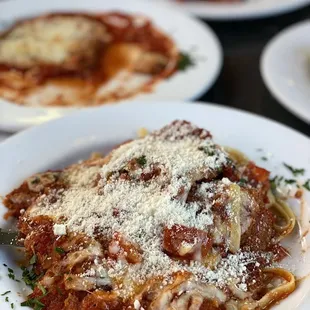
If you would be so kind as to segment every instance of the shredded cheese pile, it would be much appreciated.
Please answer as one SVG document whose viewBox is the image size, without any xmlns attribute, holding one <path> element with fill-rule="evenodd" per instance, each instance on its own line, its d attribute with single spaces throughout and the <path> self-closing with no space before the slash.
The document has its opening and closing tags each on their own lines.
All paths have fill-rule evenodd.
<svg viewBox="0 0 310 310">
<path fill-rule="evenodd" d="M 211 177 L 226 164 L 229 159 L 225 151 L 214 143 L 206 131 L 200 131 L 192 125 L 176 122 L 174 125 L 140 139 L 124 144 L 111 153 L 109 162 L 102 167 L 85 167 L 78 173 L 69 175 L 70 187 L 54 191 L 48 195 L 42 195 L 37 203 L 29 209 L 29 216 L 48 215 L 57 222 L 60 217 L 65 221 L 54 225 L 54 233 L 61 235 L 68 233 L 82 233 L 95 238 L 98 233 L 111 237 L 116 231 L 141 250 L 142 260 L 140 264 L 130 264 L 123 260 L 110 261 L 104 258 L 96 259 L 93 267 L 81 277 L 92 277 L 99 268 L 106 270 L 107 276 L 113 279 L 122 277 L 128 279 L 127 283 L 142 283 L 151 277 L 162 276 L 168 284 L 171 273 L 179 271 L 190 271 L 196 280 L 222 287 L 229 281 L 235 282 L 241 290 L 246 291 L 246 266 L 251 263 L 255 263 L 258 257 L 256 253 L 240 253 L 232 254 L 219 262 L 213 271 L 198 260 L 189 264 L 171 259 L 162 249 L 164 227 L 171 227 L 176 224 L 203 230 L 213 228 L 214 220 L 211 208 L 214 193 L 210 192 L 212 182 L 202 184 L 198 191 L 200 195 L 206 195 L 206 201 L 203 206 L 197 201 L 188 202 L 187 198 L 190 190 L 197 180 Z M 215 190 L 225 190 L 231 182 L 225 178 L 216 182 Z M 132 159 L 143 159 L 141 163 L 131 171 L 127 171 Z M 134 288 L 130 285 L 119 287 L 124 296 L 130 294 Z M 149 179 L 140 179 L 149 175 L 155 169 L 161 172 Z M 130 175 L 130 179 L 122 179 L 123 170 Z M 92 186 L 99 173 L 100 179 L 96 186 Z M 103 251 L 95 249 L 96 255 L 101 256 Z M 51 194 L 55 199 L 50 199 Z"/>
</svg>

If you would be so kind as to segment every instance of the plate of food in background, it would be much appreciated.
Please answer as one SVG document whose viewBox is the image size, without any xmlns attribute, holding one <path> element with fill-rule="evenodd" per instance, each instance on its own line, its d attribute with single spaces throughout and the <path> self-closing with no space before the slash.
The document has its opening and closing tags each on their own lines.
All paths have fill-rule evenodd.
<svg viewBox="0 0 310 310">
<path fill-rule="evenodd" d="M 18 240 L 23 249 L 0 245 L 0 294 L 1 310 L 32 308 L 49 310 L 56 309 L 133 309 L 137 310 L 260 309 L 296 310 L 309 309 L 309 302 L 304 301 L 310 289 L 309 210 L 307 204 L 310 200 L 309 139 L 300 133 L 272 121 L 244 112 L 209 104 L 161 101 L 148 104 L 136 103 L 106 106 L 90 110 L 84 110 L 21 132 L 1 144 L 0 179 L 0 227 L 7 232 L 19 230 Z"/>
<path fill-rule="evenodd" d="M 218 39 L 209 27 L 194 19 L 165 6 L 136 0 L 132 1 L 119 0 L 111 2 L 97 0 L 37 2 L 38 1 L 8 1 L 0 4 L 0 18 L 2 30 L 0 37 L 0 129 L 14 131 L 58 117 L 79 108 L 88 108 L 105 104 L 123 102 L 133 99 L 144 101 L 159 99 L 194 99 L 210 88 L 219 73 L 222 62 L 222 53 Z"/>
<path fill-rule="evenodd" d="M 271 93 L 283 106 L 310 125 L 310 39 L 309 35 L 310 31 L 310 21 L 306 20 L 289 27 L 278 34 L 268 43 L 263 52 L 261 58 L 260 70 L 263 79 L 267 87 Z"/>
<path fill-rule="evenodd" d="M 160 0 L 164 2 L 169 2 L 179 8 L 203 18 L 214 20 L 229 20 L 248 19 L 261 18 L 280 14 L 292 11 L 310 3 L 310 0 Z"/>
</svg>

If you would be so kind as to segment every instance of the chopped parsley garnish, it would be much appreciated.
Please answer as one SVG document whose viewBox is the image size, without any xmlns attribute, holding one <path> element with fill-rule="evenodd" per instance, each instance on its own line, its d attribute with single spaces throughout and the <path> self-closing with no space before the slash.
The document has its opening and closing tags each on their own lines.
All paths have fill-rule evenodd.
<svg viewBox="0 0 310 310">
<path fill-rule="evenodd" d="M 310 179 L 308 179 L 303 185 L 303 187 L 309 191 L 310 191 Z"/>
<path fill-rule="evenodd" d="M 292 179 L 286 179 L 284 180 L 286 184 L 292 184 L 296 183 L 296 180 Z"/>
<path fill-rule="evenodd" d="M 11 293 L 11 291 L 7 291 L 2 294 L 0 295 L 3 296 L 4 296 L 10 293 Z"/>
<path fill-rule="evenodd" d="M 291 166 L 285 163 L 282 164 L 287 168 L 287 169 L 291 171 L 294 176 L 303 175 L 305 173 L 305 169 L 301 168 L 300 169 L 296 168 L 294 168 Z"/>
<path fill-rule="evenodd" d="M 275 182 L 278 177 L 278 176 L 273 177 L 275 178 L 270 179 L 270 182 Z"/>
<path fill-rule="evenodd" d="M 60 254 L 64 254 L 65 252 L 62 248 L 58 247 L 57 248 L 56 246 L 55 251 Z"/>
<path fill-rule="evenodd" d="M 31 258 L 29 262 L 30 266 L 31 265 L 35 264 L 37 260 L 37 256 L 34 254 Z"/>
<path fill-rule="evenodd" d="M 69 277 L 65 280 L 70 281 L 74 280 L 71 278 L 73 277 Z"/>
<path fill-rule="evenodd" d="M 268 158 L 264 156 L 260 158 L 264 161 L 267 161 L 268 159 Z"/>
<path fill-rule="evenodd" d="M 14 270 L 10 268 L 8 268 L 8 277 L 13 280 L 15 280 Z"/>
<path fill-rule="evenodd" d="M 241 178 L 238 183 L 240 183 L 238 184 L 242 186 L 246 184 L 247 180 L 243 178 Z"/>
<path fill-rule="evenodd" d="M 279 177 L 277 176 L 273 177 L 275 178 L 270 179 L 270 185 L 272 190 L 274 191 L 276 188 L 278 184 L 279 186 Z"/>
<path fill-rule="evenodd" d="M 5 299 L 5 302 L 9 302 L 9 300 L 8 295 Z"/>
<path fill-rule="evenodd" d="M 38 301 L 40 300 L 36 298 L 31 298 L 26 301 L 21 303 L 21 306 L 24 307 L 31 307 L 35 310 L 40 310 L 44 308 L 45 306 L 42 302 Z"/>
<path fill-rule="evenodd" d="M 40 183 L 40 178 L 36 177 L 32 180 L 31 179 L 31 184 L 36 184 Z"/>
<path fill-rule="evenodd" d="M 277 189 L 275 188 L 280 185 L 282 181 L 286 184 L 295 184 L 297 188 L 301 188 L 301 185 L 297 183 L 297 180 L 295 179 L 284 179 L 284 177 L 283 176 L 279 177 L 280 176 L 276 176 L 272 179 L 270 179 L 271 189 L 273 190 Z M 302 186 L 309 191 L 310 191 L 310 179 L 308 179 Z M 305 169 L 296 169 L 293 171 L 297 170 L 298 172 L 296 173 L 304 173 L 304 170 Z M 303 172 L 301 172 L 302 170 Z"/>
<path fill-rule="evenodd" d="M 142 156 L 136 159 L 137 163 L 142 167 L 143 167 L 145 166 L 147 162 L 146 157 L 147 156 L 143 155 Z"/>
<path fill-rule="evenodd" d="M 275 176 L 274 178 L 270 179 L 270 182 L 275 184 L 278 185 L 283 181 L 284 177 L 283 176 L 279 177 L 280 176 Z"/>
<path fill-rule="evenodd" d="M 39 283 L 38 286 L 38 287 L 41 291 L 43 295 L 47 295 L 47 291 L 46 288 Z"/>
<path fill-rule="evenodd" d="M 26 285 L 30 286 L 33 290 L 36 285 L 37 280 L 42 276 L 36 274 L 33 270 L 34 269 L 30 270 L 29 271 L 26 267 L 22 267 L 22 272 L 23 270 L 22 277 L 22 278 Z"/>
<path fill-rule="evenodd" d="M 183 71 L 184 71 L 195 64 L 192 58 L 188 53 L 182 52 L 181 52 L 179 56 L 178 66 L 178 70 Z"/>
<path fill-rule="evenodd" d="M 14 303 L 11 303 L 10 307 L 11 305 L 11 309 L 14 309 Z"/>
<path fill-rule="evenodd" d="M 200 150 L 207 154 L 209 156 L 214 156 L 215 154 L 215 147 L 210 147 L 204 146 L 206 147 L 199 147 L 198 150 Z"/>
</svg>

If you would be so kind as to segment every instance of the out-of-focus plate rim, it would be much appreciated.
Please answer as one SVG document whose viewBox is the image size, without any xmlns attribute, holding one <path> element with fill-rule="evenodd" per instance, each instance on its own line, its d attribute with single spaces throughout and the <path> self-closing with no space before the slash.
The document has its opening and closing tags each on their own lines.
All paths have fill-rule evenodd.
<svg viewBox="0 0 310 310">
<path fill-rule="evenodd" d="M 173 3 L 177 0 L 161 0 L 161 2 L 167 2 L 175 7 L 200 17 L 212 20 L 233 20 L 256 19 L 269 17 L 291 12 L 309 4 L 310 0 L 286 0 L 285 3 L 279 1 L 279 5 L 275 2 L 278 0 L 250 1 L 245 1 L 241 3 L 236 3 L 232 4 L 222 3 L 218 4 L 214 3 L 203 3 L 200 1 L 194 1 L 186 3 Z M 268 1 L 271 3 L 268 5 Z"/>
<path fill-rule="evenodd" d="M 292 49 L 293 45 L 289 44 L 290 38 L 294 36 L 298 33 L 307 33 L 307 29 L 310 33 L 310 19 L 303 21 L 295 24 L 283 30 L 272 38 L 265 47 L 262 53 L 260 61 L 260 69 L 261 75 L 266 86 L 272 95 L 277 99 L 279 103 L 296 116 L 310 125 L 310 105 L 309 101 L 295 101 L 287 95 L 292 95 L 292 92 L 300 92 L 294 87 L 285 87 L 279 82 L 282 76 L 278 75 L 278 78 L 272 76 L 275 72 L 272 66 L 271 57 L 275 56 L 280 57 L 279 54 L 275 55 L 278 46 L 286 41 L 286 45 L 287 49 Z M 283 59 L 283 66 L 285 66 L 289 63 Z M 310 48 L 309 50 L 309 68 L 310 66 Z M 309 76 L 309 83 L 310 81 L 310 74 Z"/>
</svg>

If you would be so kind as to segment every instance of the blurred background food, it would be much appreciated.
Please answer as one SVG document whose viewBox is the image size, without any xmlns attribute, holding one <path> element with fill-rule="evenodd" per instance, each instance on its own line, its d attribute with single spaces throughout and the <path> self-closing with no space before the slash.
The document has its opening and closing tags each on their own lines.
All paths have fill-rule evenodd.
<svg viewBox="0 0 310 310">
<path fill-rule="evenodd" d="M 173 74 L 177 69 L 180 54 L 172 39 L 155 27 L 147 17 L 114 12 L 107 12 L 100 14 L 94 14 L 82 12 L 51 13 L 15 22 L 10 28 L 4 31 L 0 41 L 0 96 L 8 100 L 22 105 L 35 106 L 93 106 L 130 97 L 142 91 L 151 89 L 152 85 Z"/>
<path fill-rule="evenodd" d="M 25 8 L 18 2 L 2 2 L 0 16 L 2 31 L 0 38 L 0 108 L 3 112 L 0 116 L 0 128 L 5 131 L 17 131 L 69 113 L 76 108 L 88 108 L 109 103 L 126 102 L 132 99 L 142 101 L 162 99 L 171 100 L 194 100 L 209 89 L 217 78 L 222 65 L 222 50 L 218 39 L 210 27 L 198 20 L 169 6 L 143 1 L 115 1 L 83 0 L 77 5 L 70 0 L 64 1 L 58 1 L 39 3 L 31 0 Z"/>
<path fill-rule="evenodd" d="M 143 101 L 165 99 L 197 100 L 235 107 L 256 113 L 276 120 L 309 135 L 309 117 L 310 105 L 306 102 L 310 92 L 305 86 L 309 80 L 303 58 L 310 48 L 305 29 L 303 33 L 292 33 L 291 37 L 299 38 L 276 50 L 272 59 L 266 47 L 268 42 L 287 27 L 310 16 L 310 0 L 191 1 L 166 0 L 156 1 L 151 0 L 117 1 L 107 6 L 108 1 L 84 0 L 75 3 L 71 0 L 39 3 L 33 0 L 8 0 L 0 2 L 0 25 L 2 33 L 0 39 L 0 125 L 4 137 L 6 131 L 16 131 L 69 113 L 72 107 L 89 107 L 112 102 L 131 100 Z M 201 20 L 196 22 L 188 15 L 193 13 Z M 223 48 L 223 59 L 220 44 Z"/>
<path fill-rule="evenodd" d="M 225 21 L 230 20 L 248 20 L 265 18 L 271 16 L 275 16 L 293 11 L 308 5 L 310 0 L 231 0 L 158 0 L 147 0 L 151 1 L 161 2 L 175 7 L 184 11 L 209 20 L 221 20 Z"/>
</svg>

